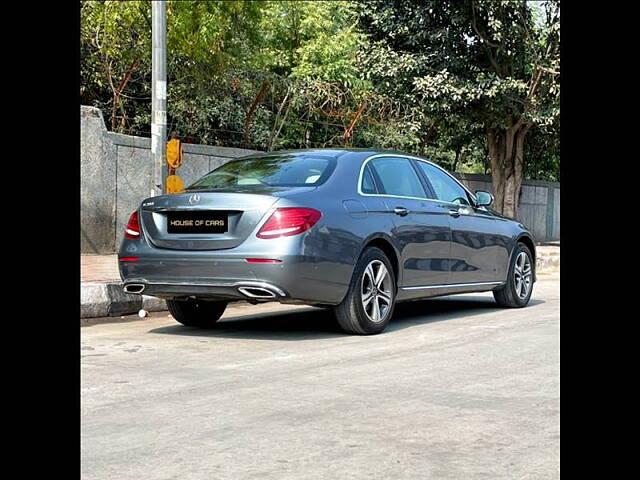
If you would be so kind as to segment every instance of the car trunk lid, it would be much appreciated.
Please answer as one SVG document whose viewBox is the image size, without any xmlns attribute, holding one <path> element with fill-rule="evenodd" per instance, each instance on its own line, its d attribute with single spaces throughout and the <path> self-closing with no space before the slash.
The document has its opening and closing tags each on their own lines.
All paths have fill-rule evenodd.
<svg viewBox="0 0 640 480">
<path fill-rule="evenodd" d="M 151 243 L 160 248 L 188 250 L 212 250 L 234 248 L 241 244 L 253 231 L 260 221 L 279 198 L 276 191 L 263 191 L 256 193 L 194 191 L 181 194 L 165 195 L 144 200 L 140 210 L 140 220 L 145 233 Z M 178 212 L 191 212 L 196 216 L 203 214 L 227 219 L 226 231 L 221 233 L 169 233 L 169 219 L 182 218 L 186 214 Z M 216 212 L 211 214 L 205 212 Z"/>
</svg>

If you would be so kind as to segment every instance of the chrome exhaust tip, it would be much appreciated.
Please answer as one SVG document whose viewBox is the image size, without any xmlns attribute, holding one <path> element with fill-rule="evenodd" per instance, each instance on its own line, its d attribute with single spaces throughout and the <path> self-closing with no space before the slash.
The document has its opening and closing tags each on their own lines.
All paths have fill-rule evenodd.
<svg viewBox="0 0 640 480">
<path fill-rule="evenodd" d="M 250 298 L 261 299 L 265 299 L 276 298 L 276 293 L 266 288 L 249 286 L 245 286 L 243 287 L 239 287 L 238 291 L 244 295 Z"/>
<path fill-rule="evenodd" d="M 132 283 L 124 285 L 123 289 L 125 293 L 134 294 L 140 294 L 144 291 L 145 287 L 145 285 L 143 284 L 135 283 Z"/>
</svg>

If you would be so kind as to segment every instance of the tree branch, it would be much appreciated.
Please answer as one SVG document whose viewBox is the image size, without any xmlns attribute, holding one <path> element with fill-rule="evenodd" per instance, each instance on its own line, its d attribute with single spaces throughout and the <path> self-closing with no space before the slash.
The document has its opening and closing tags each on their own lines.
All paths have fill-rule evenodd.
<svg viewBox="0 0 640 480">
<path fill-rule="evenodd" d="M 482 34 L 477 26 L 476 20 L 475 9 L 475 2 L 472 0 L 471 7 L 472 5 L 472 27 L 475 32 L 479 37 L 488 56 L 489 60 L 491 64 L 498 76 L 502 77 L 502 70 L 497 63 L 494 55 L 490 48 L 499 48 L 499 45 L 495 44 L 491 42 Z"/>
<path fill-rule="evenodd" d="M 489 46 L 495 48 L 499 48 L 499 45 L 492 42 L 480 32 L 477 26 L 476 19 L 475 10 L 475 1 L 472 0 L 471 4 L 472 8 L 472 26 L 477 35 Z"/>
<path fill-rule="evenodd" d="M 244 140 L 248 145 L 248 138 L 253 115 L 260 101 L 264 95 L 270 83 L 265 80 L 262 84 L 260 88 L 251 105 L 246 117 L 244 127 Z"/>
<path fill-rule="evenodd" d="M 118 88 L 117 95 L 118 99 L 119 98 L 129 81 L 133 72 L 140 62 L 140 58 L 139 58 L 134 59 L 134 60 L 125 74 Z"/>
<path fill-rule="evenodd" d="M 345 130 L 344 137 L 345 143 L 349 137 L 351 137 L 352 130 L 359 119 L 363 112 L 366 107 L 366 101 L 363 101 L 353 120 L 347 129 Z"/>
</svg>

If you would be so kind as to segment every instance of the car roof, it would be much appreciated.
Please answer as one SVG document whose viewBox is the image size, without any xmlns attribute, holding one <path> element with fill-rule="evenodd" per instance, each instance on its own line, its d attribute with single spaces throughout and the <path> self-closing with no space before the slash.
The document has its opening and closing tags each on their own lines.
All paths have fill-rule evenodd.
<svg viewBox="0 0 640 480">
<path fill-rule="evenodd" d="M 313 149 L 296 149 L 257 153 L 238 158 L 237 160 L 283 155 L 301 155 L 306 154 L 311 156 L 326 157 L 338 159 L 342 157 L 351 157 L 351 160 L 362 160 L 373 155 L 390 154 L 417 158 L 421 158 L 430 163 L 448 175 L 474 198 L 475 196 L 467 186 L 449 172 L 444 169 L 435 163 L 430 159 L 423 156 L 416 155 L 394 150 L 359 148 L 317 148 Z"/>
<path fill-rule="evenodd" d="M 337 159 L 345 156 L 348 154 L 357 154 L 352 156 L 359 159 L 373 155 L 380 154 L 393 154 L 398 155 L 417 156 L 405 152 L 381 149 L 357 148 L 313 148 L 311 149 L 300 149 L 280 150 L 269 152 L 262 152 L 249 155 L 246 157 L 264 157 L 282 155 L 305 155 L 332 157 Z"/>
</svg>

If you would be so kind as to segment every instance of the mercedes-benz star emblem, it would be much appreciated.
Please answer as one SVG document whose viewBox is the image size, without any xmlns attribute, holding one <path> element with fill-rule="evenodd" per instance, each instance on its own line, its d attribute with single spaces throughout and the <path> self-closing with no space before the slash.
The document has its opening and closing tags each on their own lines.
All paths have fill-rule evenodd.
<svg viewBox="0 0 640 480">
<path fill-rule="evenodd" d="M 189 203 L 192 204 L 198 203 L 200 201 L 200 197 L 199 194 L 195 193 L 197 194 L 192 194 L 189 198 Z"/>
</svg>

